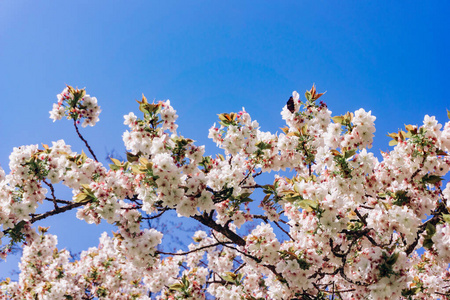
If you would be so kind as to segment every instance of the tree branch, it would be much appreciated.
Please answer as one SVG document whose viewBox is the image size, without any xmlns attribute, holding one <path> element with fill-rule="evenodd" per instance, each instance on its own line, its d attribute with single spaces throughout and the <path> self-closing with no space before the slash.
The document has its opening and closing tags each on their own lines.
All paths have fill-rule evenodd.
<svg viewBox="0 0 450 300">
<path fill-rule="evenodd" d="M 98 160 L 93 151 L 88 143 L 81 134 L 78 129 L 77 122 L 76 124 L 76 120 L 74 120 L 74 126 L 79 137 L 85 144 L 91 154 L 96 162 L 98 162 Z"/>
<path fill-rule="evenodd" d="M 30 223 L 34 223 L 35 222 L 46 218 L 50 216 L 58 214 L 72 209 L 78 207 L 88 204 L 90 202 L 71 202 L 73 203 L 62 207 L 59 207 L 55 209 L 42 214 L 37 215 L 33 215 L 31 221 L 30 219 Z"/>
<path fill-rule="evenodd" d="M 214 247 L 221 245 L 228 244 L 232 244 L 232 242 L 217 242 L 217 243 L 200 247 L 196 249 L 191 250 L 186 252 L 178 253 L 173 253 L 160 251 L 156 251 L 157 254 L 170 255 L 178 256 L 185 255 L 198 251 L 209 248 Z"/>
<path fill-rule="evenodd" d="M 198 215 L 190 216 L 193 218 L 212 229 L 222 234 L 232 241 L 234 243 L 240 246 L 245 246 L 246 243 L 244 239 L 229 229 L 218 224 L 209 216 L 205 213 L 201 214 L 203 215 Z"/>
</svg>

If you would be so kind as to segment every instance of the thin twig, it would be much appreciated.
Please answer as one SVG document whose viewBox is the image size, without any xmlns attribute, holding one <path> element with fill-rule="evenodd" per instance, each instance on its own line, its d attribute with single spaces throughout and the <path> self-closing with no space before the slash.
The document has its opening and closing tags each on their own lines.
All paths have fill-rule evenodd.
<svg viewBox="0 0 450 300">
<path fill-rule="evenodd" d="M 31 221 L 30 219 L 30 223 L 34 223 L 35 222 L 46 218 L 50 216 L 58 214 L 72 209 L 78 207 L 85 205 L 89 203 L 89 201 L 87 202 L 71 202 L 71 204 L 61 207 L 59 207 L 55 209 L 42 214 L 34 215 L 33 215 Z"/>
<path fill-rule="evenodd" d="M 54 199 L 46 197 L 45 200 L 50 201 L 54 202 L 52 201 L 54 201 L 58 203 L 65 204 L 72 204 L 73 202 L 65 200 L 58 199 Z"/>
<path fill-rule="evenodd" d="M 295 241 L 291 235 L 283 228 L 281 226 L 277 221 L 274 221 L 275 225 L 287 235 L 288 235 L 289 238 L 293 241 Z"/>
<path fill-rule="evenodd" d="M 241 188 L 246 189 L 253 189 L 258 188 L 262 188 L 264 187 L 258 184 L 254 184 L 256 185 L 248 186 L 241 186 Z"/>
<path fill-rule="evenodd" d="M 156 253 L 166 255 L 178 255 L 176 256 L 186 255 L 198 251 L 209 248 L 214 247 L 221 245 L 228 244 L 234 244 L 231 242 L 217 242 L 217 243 L 200 247 L 186 252 L 178 253 L 173 253 L 160 251 L 156 251 Z"/>
<path fill-rule="evenodd" d="M 54 208 L 57 209 L 58 207 L 56 200 L 54 187 L 53 186 L 52 184 L 47 182 L 45 178 L 44 177 L 43 181 L 50 189 L 51 191 L 52 199 L 51 199 L 54 205 Z"/>
<path fill-rule="evenodd" d="M 243 268 L 246 264 L 244 261 L 237 269 L 236 267 L 236 269 L 233 273 L 237 274 L 238 271 Z"/>
<path fill-rule="evenodd" d="M 168 209 L 165 209 L 163 210 L 158 214 L 154 216 L 148 217 L 142 217 L 142 219 L 149 220 L 155 219 L 163 215 Z"/>
<path fill-rule="evenodd" d="M 74 122 L 74 126 L 79 137 L 85 144 L 91 154 L 96 162 L 98 162 L 98 160 L 93 151 L 86 140 L 84 138 L 79 131 L 78 128 L 76 121 L 75 119 Z"/>
</svg>

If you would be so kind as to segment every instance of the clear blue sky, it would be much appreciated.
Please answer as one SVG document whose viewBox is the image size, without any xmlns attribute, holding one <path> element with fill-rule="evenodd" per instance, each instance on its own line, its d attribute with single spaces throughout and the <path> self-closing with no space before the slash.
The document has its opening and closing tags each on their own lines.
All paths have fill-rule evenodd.
<svg viewBox="0 0 450 300">
<path fill-rule="evenodd" d="M 450 6 L 446 1 L 248 1 L 62 1 L 38 1 L 2 0 L 0 4 L 0 131 L 0 164 L 8 172 L 8 157 L 13 147 L 27 144 L 48 143 L 61 139 L 72 145 L 74 151 L 81 152 L 82 144 L 76 137 L 71 122 L 64 120 L 53 124 L 48 113 L 65 84 L 87 88 L 87 92 L 98 99 L 103 111 L 96 127 L 81 130 L 104 162 L 107 151 L 114 149 L 120 153 L 124 150 L 121 135 L 126 128 L 123 124 L 123 114 L 137 110 L 136 101 L 144 93 L 148 99 L 170 99 L 179 114 L 179 133 L 207 145 L 210 155 L 216 151 L 207 139 L 208 128 L 216 121 L 218 113 L 240 110 L 244 106 L 260 123 L 263 130 L 277 131 L 283 124 L 279 113 L 294 89 L 302 93 L 315 82 L 319 91 L 328 91 L 323 98 L 335 115 L 363 107 L 377 117 L 376 124 L 377 129 L 373 151 L 388 150 L 386 133 L 395 131 L 407 124 L 420 124 L 425 114 L 436 115 L 442 124 L 447 121 L 446 108 L 450 109 L 449 92 L 450 51 L 448 14 Z M 96 245 L 101 227 L 89 226 L 70 215 L 39 223 L 44 226 L 51 225 L 50 233 L 59 234 L 60 246 L 76 252 Z M 11 259 L 6 263 L 0 263 L 0 278 L 16 266 L 17 260 Z"/>
</svg>

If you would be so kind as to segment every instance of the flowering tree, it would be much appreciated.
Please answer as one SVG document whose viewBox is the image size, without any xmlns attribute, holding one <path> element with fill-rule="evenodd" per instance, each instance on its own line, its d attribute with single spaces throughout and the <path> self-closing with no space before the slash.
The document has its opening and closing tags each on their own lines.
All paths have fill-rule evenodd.
<svg viewBox="0 0 450 300">
<path fill-rule="evenodd" d="M 365 149 L 372 145 L 375 117 L 363 109 L 333 118 L 325 103 L 316 101 L 323 95 L 313 88 L 306 92 L 304 102 L 295 91 L 280 114 L 287 125 L 280 134 L 262 132 L 246 111 L 219 114 L 219 126 L 213 125 L 208 135 L 225 152 L 214 157 L 204 155 L 204 146 L 196 146 L 192 140 L 177 134 L 176 113 L 168 100 L 150 104 L 144 96 L 138 103 L 143 116 L 139 118 L 133 113 L 126 114 L 124 124 L 130 128 L 122 135 L 127 151 L 127 161 L 112 160 L 113 164 L 105 166 L 97 160 L 94 152 L 78 130 L 78 124 L 94 126 L 100 113 L 96 98 L 69 86 L 60 95 L 49 116 L 55 121 L 65 117 L 73 121 L 77 133 L 86 145 L 88 155 L 75 153 L 62 140 L 40 147 L 33 145 L 14 148 L 10 158 L 10 174 L 0 171 L 0 235 L 3 245 L 0 256 L 6 257 L 12 245 L 24 243 L 18 283 L 7 280 L 0 284 L 0 299 L 209 299 L 447 299 L 450 295 L 450 216 L 449 212 L 450 184 L 443 190 L 443 177 L 450 169 L 450 121 L 443 127 L 432 117 L 426 116 L 422 126 L 407 125 L 405 131 L 391 134 L 393 150 L 382 154 L 382 162 Z M 97 248 L 91 248 L 81 253 L 79 260 L 72 260 L 67 250 L 58 250 L 56 236 L 49 234 L 46 227 L 34 228 L 32 224 L 72 209 L 78 209 L 77 217 L 89 223 L 99 223 L 103 219 L 118 228 L 112 237 L 104 233 Z M 207 229 L 195 232 L 188 250 L 171 253 L 161 250 L 162 233 L 145 225 L 147 220 L 159 218 L 168 211 L 175 211 L 180 218 L 191 218 Z M 289 178 L 276 175 L 273 182 L 257 183 L 260 173 L 290 169 L 295 175 Z M 72 199 L 63 200 L 58 197 L 54 185 L 60 183 L 74 191 Z M 52 202 L 52 210 L 37 214 L 35 209 L 45 201 Z M 248 222 L 256 223 L 254 229 L 245 233 L 239 227 Z"/>
</svg>

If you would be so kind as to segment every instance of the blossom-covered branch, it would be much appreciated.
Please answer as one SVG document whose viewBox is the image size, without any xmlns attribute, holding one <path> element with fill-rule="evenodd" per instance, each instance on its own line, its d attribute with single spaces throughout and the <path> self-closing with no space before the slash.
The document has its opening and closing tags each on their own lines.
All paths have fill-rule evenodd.
<svg viewBox="0 0 450 300">
<path fill-rule="evenodd" d="M 132 112 L 124 116 L 128 128 L 122 136 L 128 154 L 125 161 L 111 158 L 112 164 L 105 165 L 98 161 L 91 147 L 79 132 L 77 124 L 94 126 L 101 111 L 96 98 L 86 94 L 85 90 L 68 86 L 58 97 L 49 116 L 55 121 L 66 117 L 74 121 L 75 129 L 94 159 L 75 152 L 62 140 L 41 147 L 34 145 L 15 147 L 10 157 L 10 174 L 0 170 L 0 237 L 3 244 L 1 255 L 4 259 L 13 245 L 24 245 L 19 282 L 7 280 L 0 285 L 0 299 L 211 299 L 445 299 L 450 296 L 450 216 L 448 205 L 450 186 L 444 179 L 450 169 L 450 121 L 443 126 L 433 117 L 426 115 L 421 125 L 406 125 L 404 130 L 389 134 L 393 148 L 378 158 L 370 151 L 375 131 L 375 116 L 363 109 L 334 117 L 314 87 L 306 91 L 304 100 L 294 91 L 280 113 L 286 124 L 281 133 L 264 132 L 247 111 L 219 114 L 219 121 L 209 131 L 209 136 L 221 150 L 216 156 L 205 156 L 205 147 L 177 133 L 177 115 L 169 100 L 149 103 L 144 96 L 138 101 L 141 118 Z M 67 250 L 57 250 L 57 238 L 46 228 L 35 229 L 33 223 L 45 224 L 45 218 L 77 208 L 77 217 L 89 223 L 100 223 L 103 219 L 117 228 L 113 236 L 102 234 L 98 247 L 85 250 L 78 260 L 72 260 Z M 164 251 L 162 232 L 148 226 L 150 220 L 162 218 L 173 212 L 183 221 L 193 220 L 204 227 L 194 233 L 192 243 L 175 251 Z M 62 200 L 57 196 L 58 184 L 72 189 L 73 199 Z M 37 209 L 45 200 L 53 203 L 52 210 L 37 214 Z M 276 173 L 271 182 L 259 174 Z"/>
</svg>

